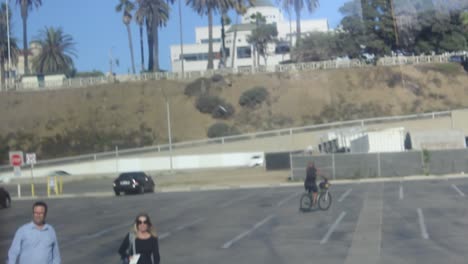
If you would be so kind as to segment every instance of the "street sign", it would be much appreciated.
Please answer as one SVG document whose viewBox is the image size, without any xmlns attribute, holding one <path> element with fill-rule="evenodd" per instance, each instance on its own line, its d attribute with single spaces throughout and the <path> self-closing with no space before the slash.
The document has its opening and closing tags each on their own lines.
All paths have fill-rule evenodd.
<svg viewBox="0 0 468 264">
<path fill-rule="evenodd" d="M 11 151 L 13 152 L 9 152 L 9 155 L 10 165 L 14 167 L 19 167 L 23 165 L 23 152 L 21 151 Z"/>
<path fill-rule="evenodd" d="M 36 154 L 34 153 L 27 153 L 26 156 L 26 164 L 32 165 L 36 164 Z"/>
</svg>

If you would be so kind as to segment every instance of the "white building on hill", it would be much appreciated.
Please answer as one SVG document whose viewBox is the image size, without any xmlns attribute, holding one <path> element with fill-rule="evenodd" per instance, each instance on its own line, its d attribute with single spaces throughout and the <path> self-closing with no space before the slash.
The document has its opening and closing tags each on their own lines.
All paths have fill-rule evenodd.
<svg viewBox="0 0 468 264">
<path fill-rule="evenodd" d="M 251 16 L 257 13 L 261 13 L 265 17 L 268 24 L 276 24 L 278 35 L 278 43 L 269 44 L 267 60 L 268 65 L 276 65 L 283 61 L 290 60 L 290 42 L 293 46 L 295 42 L 296 26 L 296 21 L 284 20 L 281 10 L 269 2 L 269 0 L 257 0 L 254 6 L 249 8 L 246 13 L 241 17 L 241 24 L 226 26 L 225 43 L 227 53 L 226 58 L 226 67 L 234 66 L 234 68 L 249 67 L 255 65 L 254 60 L 253 47 L 247 41 L 248 36 L 250 35 L 255 26 L 252 22 Z M 180 44 L 170 46 L 171 56 L 171 66 L 173 72 L 182 72 L 182 66 L 181 60 L 184 59 L 184 71 L 197 71 L 206 69 L 208 60 L 208 27 L 198 27 L 195 29 L 196 37 L 196 43 L 183 45 L 184 54 L 182 59 Z M 301 30 L 303 34 L 314 32 L 327 32 L 329 28 L 327 19 L 320 19 L 316 20 L 301 20 Z M 216 70 L 219 66 L 221 55 L 221 26 L 213 26 L 213 38 L 214 66 Z M 260 58 L 259 65 L 265 65 L 264 60 Z M 236 33 L 236 40 L 233 39 Z M 233 50 L 236 51 L 233 57 Z"/>
</svg>

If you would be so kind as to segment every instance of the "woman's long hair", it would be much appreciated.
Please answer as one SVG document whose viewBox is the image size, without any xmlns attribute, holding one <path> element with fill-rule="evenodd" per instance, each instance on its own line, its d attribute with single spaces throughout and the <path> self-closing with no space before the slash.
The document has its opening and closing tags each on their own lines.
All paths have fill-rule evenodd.
<svg viewBox="0 0 468 264">
<path fill-rule="evenodd" d="M 151 220 L 148 214 L 146 213 L 141 213 L 136 216 L 133 226 L 132 231 L 136 236 L 138 230 L 137 221 L 138 221 L 140 217 L 145 217 L 147 221 L 148 229 L 148 231 L 152 236 L 157 237 L 157 233 L 155 227 L 152 225 Z"/>
</svg>

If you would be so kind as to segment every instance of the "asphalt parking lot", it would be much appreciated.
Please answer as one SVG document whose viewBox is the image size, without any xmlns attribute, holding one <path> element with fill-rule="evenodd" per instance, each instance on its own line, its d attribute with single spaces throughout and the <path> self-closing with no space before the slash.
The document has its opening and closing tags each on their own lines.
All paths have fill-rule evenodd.
<svg viewBox="0 0 468 264">
<path fill-rule="evenodd" d="M 115 263 L 119 260 L 116 251 L 137 213 L 148 212 L 156 226 L 159 235 L 162 263 L 301 263 L 345 263 L 383 263 L 465 263 L 468 256 L 468 217 L 468 206 L 466 202 L 468 191 L 468 179 L 337 184 L 332 186 L 333 203 L 329 211 L 299 212 L 299 198 L 302 192 L 302 187 L 286 187 L 162 193 L 116 197 L 88 197 L 46 200 L 50 206 L 48 219 L 57 231 L 62 255 L 63 263 Z M 0 259 L 5 259 L 16 228 L 31 219 L 31 200 L 21 201 L 15 200 L 12 208 L 0 211 Z"/>
</svg>

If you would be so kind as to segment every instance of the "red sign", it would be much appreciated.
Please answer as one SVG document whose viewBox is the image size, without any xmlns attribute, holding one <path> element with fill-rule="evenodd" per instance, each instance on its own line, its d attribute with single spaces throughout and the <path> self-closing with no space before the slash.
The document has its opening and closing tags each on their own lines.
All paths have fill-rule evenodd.
<svg viewBox="0 0 468 264">
<path fill-rule="evenodd" d="M 23 153 L 21 152 L 10 152 L 10 165 L 16 167 L 22 166 L 23 164 Z"/>
</svg>

